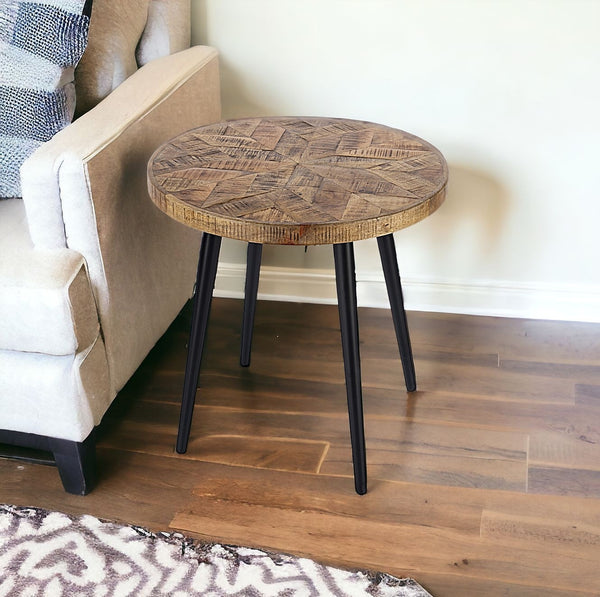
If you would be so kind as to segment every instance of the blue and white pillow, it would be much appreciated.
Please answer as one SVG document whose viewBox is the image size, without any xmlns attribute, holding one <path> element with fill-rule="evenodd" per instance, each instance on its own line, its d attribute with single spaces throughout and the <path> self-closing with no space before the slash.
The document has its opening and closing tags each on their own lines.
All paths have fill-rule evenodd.
<svg viewBox="0 0 600 597">
<path fill-rule="evenodd" d="M 19 168 L 25 159 L 39 146 L 72 121 L 75 106 L 74 69 L 86 48 L 92 0 L 0 0 L 0 198 L 20 196 Z"/>
</svg>

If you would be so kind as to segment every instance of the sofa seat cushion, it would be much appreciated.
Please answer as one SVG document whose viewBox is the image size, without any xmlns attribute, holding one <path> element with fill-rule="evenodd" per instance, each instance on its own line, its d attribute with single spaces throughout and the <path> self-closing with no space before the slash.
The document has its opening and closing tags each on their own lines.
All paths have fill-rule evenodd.
<svg viewBox="0 0 600 597">
<path fill-rule="evenodd" d="M 15 351 L 0 350 L 0 429 L 29 433 L 80 442 L 84 440 L 99 422 L 106 411 L 113 397 L 110 393 L 106 352 L 102 339 L 99 334 L 90 345 L 74 354 L 61 356 Z"/>
<path fill-rule="evenodd" d="M 83 258 L 78 252 L 68 249 L 34 249 L 29 237 L 23 203 L 20 199 L 0 200 L 0 314 L 0 350 L 8 350 L 45 353 L 49 355 L 72 355 L 82 348 L 90 345 L 98 334 L 99 328 L 97 313 Z"/>
</svg>

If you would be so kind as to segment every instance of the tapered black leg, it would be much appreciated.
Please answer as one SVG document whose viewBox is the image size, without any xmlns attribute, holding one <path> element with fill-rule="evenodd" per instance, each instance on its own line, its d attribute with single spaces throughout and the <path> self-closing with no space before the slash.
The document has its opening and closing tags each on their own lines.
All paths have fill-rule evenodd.
<svg viewBox="0 0 600 597">
<path fill-rule="evenodd" d="M 78 495 L 85 495 L 93 489 L 96 481 L 96 450 L 95 435 L 93 431 L 83 442 L 70 441 L 54 438 L 49 438 L 49 448 L 53 453 L 54 457 L 65 491 Z"/>
<path fill-rule="evenodd" d="M 188 346 L 184 384 L 176 449 L 178 453 L 186 453 L 188 443 L 202 355 L 211 305 L 221 241 L 221 237 L 210 234 L 204 233 L 200 249 L 193 308 L 191 328 Z"/>
<path fill-rule="evenodd" d="M 355 268 L 353 246 L 351 242 L 333 245 L 334 254 L 338 303 L 345 374 L 353 460 L 355 486 L 357 494 L 365 494 L 367 489 L 366 451 L 365 445 L 360 360 L 357 307 Z"/>
<path fill-rule="evenodd" d="M 391 234 L 377 238 L 391 309 L 400 355 L 402 363 L 407 391 L 411 392 L 416 390 L 416 378 L 411 345 L 402 292 L 401 284 L 393 235 Z"/>
<path fill-rule="evenodd" d="M 240 365 L 246 367 L 250 365 L 252 339 L 258 289 L 262 251 L 262 244 L 254 243 L 248 243 L 247 252 L 247 260 L 244 307 L 241 338 Z"/>
</svg>

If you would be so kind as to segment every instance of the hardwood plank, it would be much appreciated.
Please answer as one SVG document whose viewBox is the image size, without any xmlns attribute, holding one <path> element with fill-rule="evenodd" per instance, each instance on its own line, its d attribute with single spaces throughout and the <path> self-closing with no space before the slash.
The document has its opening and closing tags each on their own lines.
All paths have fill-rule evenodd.
<svg viewBox="0 0 600 597">
<path fill-rule="evenodd" d="M 589 559 L 596 562 L 600 560 L 600 518 L 595 525 L 583 524 L 574 525 L 571 521 L 549 521 L 543 516 L 524 516 L 511 513 L 483 510 L 481 522 L 481 537 L 516 545 L 524 541 L 528 543 L 539 543 L 541 548 L 551 550 L 554 554 L 558 551 L 571 553 L 574 557 Z"/>
<path fill-rule="evenodd" d="M 600 430 L 594 425 L 594 421 L 589 421 L 589 425 L 585 432 L 581 429 L 576 429 L 574 434 L 567 422 L 563 433 L 551 431 L 533 432 L 530 437 L 529 462 L 530 467 L 548 467 L 573 468 L 581 470 L 587 470 L 600 472 Z"/>
<path fill-rule="evenodd" d="M 233 435 L 212 435 L 195 440 L 187 457 L 196 458 L 208 462 L 290 471 L 300 471 L 312 473 L 317 473 L 328 448 L 327 442 L 276 437 L 264 437 Z"/>
<path fill-rule="evenodd" d="M 531 376 L 541 376 L 569 380 L 579 385 L 583 382 L 590 384 L 600 384 L 600 366 L 596 365 L 572 364 L 567 364 L 556 362 L 541 362 L 526 360 L 510 360 L 504 359 L 499 362 L 499 367 L 504 370 L 514 372 L 518 372 L 526 381 Z"/>
<path fill-rule="evenodd" d="M 463 395 L 480 395 L 508 401 L 527 401 L 539 403 L 562 404 L 574 404 L 574 384 L 569 380 L 558 380 L 540 375 L 531 376 L 526 383 L 522 375 L 496 368 L 462 366 L 425 360 L 416 363 L 420 380 L 419 388 L 423 391 L 440 391 Z"/>
<path fill-rule="evenodd" d="M 512 325 L 519 330 L 513 341 L 500 349 L 500 360 L 513 359 L 536 362 L 560 363 L 600 367 L 600 324 L 572 322 L 544 321 L 540 320 L 516 320 Z"/>
<path fill-rule="evenodd" d="M 575 396 L 576 404 L 584 406 L 588 406 L 600 408 L 600 384 L 593 384 L 579 383 L 575 385 Z"/>
<path fill-rule="evenodd" d="M 527 457 L 528 437 L 522 434 L 465 428 L 450 427 L 446 425 L 420 423 L 412 421 L 400 421 L 392 423 L 397 431 L 396 439 L 389 440 L 385 431 L 387 421 L 367 419 L 367 457 L 371 477 L 420 483 L 425 482 L 443 485 L 527 491 Z M 352 457 L 347 445 L 336 444 L 331 445 L 320 471 L 325 474 L 352 475 Z"/>
<path fill-rule="evenodd" d="M 499 582 L 495 580 L 480 578 L 459 577 L 455 575 L 436 573 L 425 571 L 420 573 L 421 585 L 427 588 L 432 595 L 443 597 L 519 597 L 558 597 L 597 597 L 598 591 L 594 588 L 587 590 L 577 590 L 572 587 L 567 589 L 544 585 L 543 590 L 538 586 L 525 585 L 516 578 L 510 581 Z"/>
<path fill-rule="evenodd" d="M 408 453 L 393 448 L 385 450 L 375 448 L 367 441 L 369 478 L 411 482 L 486 489 L 500 489 L 525 492 L 527 488 L 527 464 L 525 454 L 521 462 L 517 461 L 475 457 L 465 464 L 465 457 L 460 457 L 441 454 L 432 455 L 428 454 Z M 324 474 L 344 475 L 352 478 L 352 464 L 351 453 L 347 447 L 332 446 L 328 452 L 320 472 Z"/>
<path fill-rule="evenodd" d="M 576 442 L 586 442 L 597 416 L 588 409 L 558 404 L 537 404 L 533 402 L 526 402 L 474 396 L 458 396 L 452 393 L 438 392 L 423 392 L 419 391 L 400 401 L 400 411 L 408 419 L 414 421 L 444 423 L 451 425 L 467 426 L 479 429 L 489 429 L 519 431 L 533 435 L 547 433 L 559 440 L 564 436 Z"/>
<path fill-rule="evenodd" d="M 582 496 L 600 498 L 600 471 L 582 469 L 553 467 L 531 466 L 529 469 L 529 482 L 528 491 L 531 493 L 550 493 L 556 495 Z"/>
<path fill-rule="evenodd" d="M 416 339 L 431 347 L 442 346 L 447 350 L 454 348 L 471 350 L 475 352 L 499 352 L 500 361 L 513 360 L 600 366 L 600 324 L 488 317 L 477 317 L 460 315 L 413 313 L 409 321 L 411 333 Z"/>
</svg>

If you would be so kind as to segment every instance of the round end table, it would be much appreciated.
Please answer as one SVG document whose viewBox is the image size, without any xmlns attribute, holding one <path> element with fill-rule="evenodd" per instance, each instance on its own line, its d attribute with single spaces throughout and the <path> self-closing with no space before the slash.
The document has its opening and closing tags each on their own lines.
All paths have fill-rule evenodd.
<svg viewBox="0 0 600 597">
<path fill-rule="evenodd" d="M 204 232 L 201 245 L 176 451 L 183 453 L 187 449 L 201 360 L 222 236 L 248 242 L 248 252 L 240 364 L 248 367 L 263 244 L 296 245 L 333 244 L 356 492 L 365 494 L 367 485 L 353 241 L 377 237 L 407 389 L 416 390 L 416 379 L 393 236 L 393 232 L 420 221 L 437 209 L 444 200 L 448 175 L 446 161 L 435 147 L 414 135 L 382 125 L 349 119 L 274 117 L 233 120 L 205 126 L 183 133 L 157 149 L 148 164 L 148 186 L 151 199 L 161 210 L 179 222 Z"/>
</svg>

